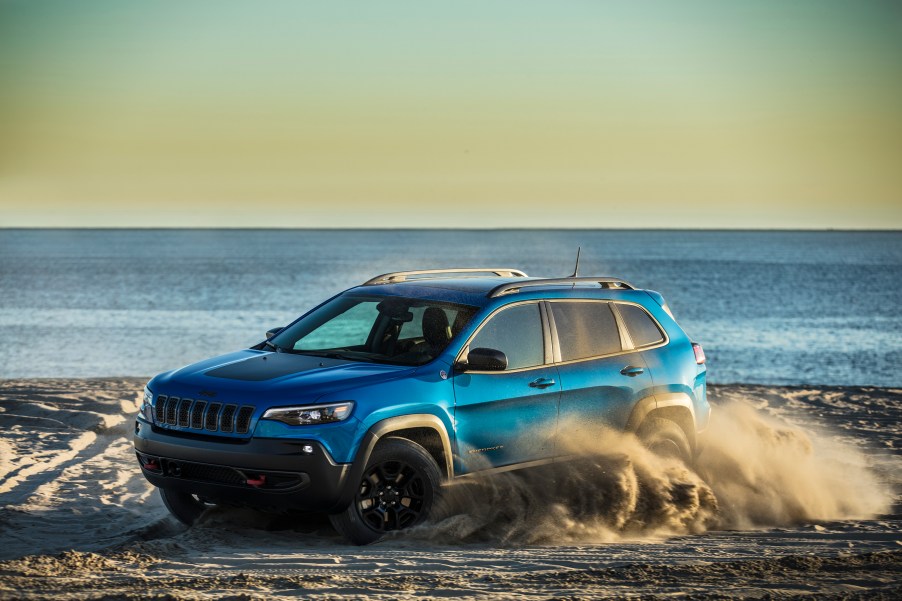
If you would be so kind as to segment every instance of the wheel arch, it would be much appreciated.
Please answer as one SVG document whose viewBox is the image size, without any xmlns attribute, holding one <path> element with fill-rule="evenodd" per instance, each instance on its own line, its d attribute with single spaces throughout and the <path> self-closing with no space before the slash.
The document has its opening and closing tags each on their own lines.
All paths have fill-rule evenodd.
<svg viewBox="0 0 902 601">
<path fill-rule="evenodd" d="M 450 438 L 444 423 L 438 416 L 431 414 L 412 414 L 387 418 L 376 423 L 364 435 L 347 476 L 337 508 L 341 510 L 351 502 L 367 463 L 374 449 L 380 440 L 387 437 L 397 437 L 406 439 L 423 446 L 436 462 L 445 478 L 453 477 L 453 458 Z"/>
<path fill-rule="evenodd" d="M 635 405 L 626 425 L 626 430 L 634 433 L 638 431 L 644 421 L 652 417 L 664 418 L 674 422 L 681 428 L 686 435 L 693 451 L 696 447 L 696 423 L 693 403 L 687 393 L 667 393 L 653 395 L 643 398 Z"/>
</svg>

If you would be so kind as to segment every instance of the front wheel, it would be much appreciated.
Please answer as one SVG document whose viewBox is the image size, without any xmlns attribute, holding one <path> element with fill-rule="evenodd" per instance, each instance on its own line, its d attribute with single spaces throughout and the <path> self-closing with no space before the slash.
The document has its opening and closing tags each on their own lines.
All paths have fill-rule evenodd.
<svg viewBox="0 0 902 601">
<path fill-rule="evenodd" d="M 185 525 L 191 526 L 207 508 L 212 507 L 212 505 L 191 494 L 164 488 L 160 488 L 159 493 L 166 507 L 173 516 Z"/>
<path fill-rule="evenodd" d="M 345 511 L 329 516 L 334 527 L 353 544 L 364 545 L 378 541 L 390 532 L 410 528 L 425 520 L 436 500 L 441 482 L 441 473 L 435 461 L 422 446 L 406 439 L 391 437 L 379 442 L 371 455 L 352 502 Z"/>
</svg>

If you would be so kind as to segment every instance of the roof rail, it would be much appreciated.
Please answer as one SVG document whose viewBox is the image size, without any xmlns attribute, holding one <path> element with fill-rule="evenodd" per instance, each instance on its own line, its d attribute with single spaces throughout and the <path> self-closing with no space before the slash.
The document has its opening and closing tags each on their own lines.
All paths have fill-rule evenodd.
<svg viewBox="0 0 902 601">
<path fill-rule="evenodd" d="M 522 282 L 514 282 L 502 284 L 493 288 L 488 294 L 488 298 L 494 298 L 509 293 L 517 291 L 524 287 L 554 285 L 573 285 L 581 283 L 592 283 L 599 284 L 602 288 L 611 289 L 636 289 L 633 285 L 619 278 L 603 277 L 572 277 L 541 279 L 534 279 Z"/>
<path fill-rule="evenodd" d="M 528 277 L 526 273 L 518 269 L 506 268 L 450 268 L 448 269 L 439 269 L 393 272 L 380 275 L 366 281 L 363 285 L 373 285 L 397 283 L 407 281 L 410 276 L 420 276 L 447 277 L 452 274 L 492 274 L 498 277 Z M 432 277 L 426 277 L 424 278 L 413 278 L 416 279 L 432 279 Z"/>
</svg>

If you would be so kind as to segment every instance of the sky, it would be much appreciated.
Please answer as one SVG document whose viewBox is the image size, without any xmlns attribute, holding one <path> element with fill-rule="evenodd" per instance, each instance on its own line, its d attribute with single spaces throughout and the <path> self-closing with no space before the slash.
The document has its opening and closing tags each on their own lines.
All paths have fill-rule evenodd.
<svg viewBox="0 0 902 601">
<path fill-rule="evenodd" d="M 0 227 L 281 227 L 902 228 L 902 4 L 888 0 L 767 0 L 724 2 L 718 0 L 558 1 L 267 2 L 94 0 L 0 0 Z"/>
</svg>

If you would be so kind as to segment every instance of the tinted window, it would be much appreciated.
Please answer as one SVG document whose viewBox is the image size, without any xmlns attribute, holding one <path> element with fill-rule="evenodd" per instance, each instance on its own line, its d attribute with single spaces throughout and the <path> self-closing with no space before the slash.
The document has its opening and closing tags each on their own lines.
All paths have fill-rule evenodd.
<svg viewBox="0 0 902 601">
<path fill-rule="evenodd" d="M 551 306 L 559 340 L 562 361 L 566 361 L 620 352 L 622 348 L 618 327 L 611 309 L 607 303 L 597 302 L 551 302 Z"/>
<path fill-rule="evenodd" d="M 336 355 L 341 358 L 368 362 L 382 362 L 407 365 L 419 365 L 434 359 L 447 347 L 456 331 L 451 328 L 452 323 L 458 330 L 468 323 L 477 310 L 473 307 L 435 301 L 394 297 L 361 297 L 350 295 L 340 295 L 319 307 L 272 338 L 270 343 L 278 347 L 277 351 L 322 356 Z"/>
<path fill-rule="evenodd" d="M 353 305 L 324 323 L 302 338 L 294 342 L 291 348 L 297 350 L 335 349 L 364 344 L 373 327 L 375 317 L 378 313 L 376 309 L 377 301 L 367 301 Z"/>
<path fill-rule="evenodd" d="M 425 312 L 426 306 L 415 307 L 411 305 L 410 312 L 413 316 L 413 319 L 403 324 L 400 331 L 399 339 L 407 339 L 423 337 L 423 332 L 422 325 Z M 471 314 L 465 315 L 456 309 L 446 307 L 442 307 L 449 325 L 456 323 L 459 327 L 456 329 L 452 329 L 452 333 L 456 334 L 462 326 L 459 317 L 463 316 L 468 320 Z"/>
<path fill-rule="evenodd" d="M 618 308 L 630 334 L 634 345 L 638 347 L 654 344 L 662 341 L 665 338 L 659 328 L 645 310 L 635 305 L 618 304 Z"/>
<path fill-rule="evenodd" d="M 471 341 L 469 345 L 470 349 L 477 348 L 490 348 L 504 352 L 508 359 L 508 369 L 514 369 L 542 365 L 544 361 L 544 345 L 540 311 L 537 303 L 520 305 L 505 309 L 494 315 Z"/>
</svg>

